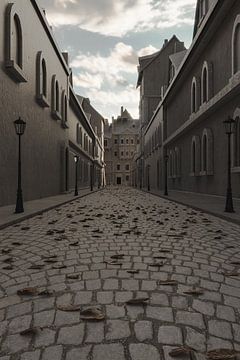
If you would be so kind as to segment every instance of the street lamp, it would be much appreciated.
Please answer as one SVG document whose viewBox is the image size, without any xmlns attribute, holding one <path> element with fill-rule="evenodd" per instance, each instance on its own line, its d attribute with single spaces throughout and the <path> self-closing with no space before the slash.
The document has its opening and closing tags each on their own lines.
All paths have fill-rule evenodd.
<svg viewBox="0 0 240 360">
<path fill-rule="evenodd" d="M 148 178 L 148 191 L 150 191 L 150 165 L 148 165 L 147 180 Z"/>
<path fill-rule="evenodd" d="M 223 122 L 223 123 L 225 127 L 225 132 L 228 137 L 228 178 L 226 198 L 225 212 L 233 213 L 234 212 L 232 196 L 231 177 L 231 136 L 234 132 L 235 131 L 236 121 L 229 117 L 228 118 L 228 119 L 224 121 Z"/>
<path fill-rule="evenodd" d="M 168 163 L 169 157 L 167 154 L 164 156 L 165 168 L 165 188 L 164 195 L 167 196 L 168 196 Z"/>
<path fill-rule="evenodd" d="M 19 139 L 19 143 L 18 162 L 18 180 L 17 197 L 16 204 L 15 213 L 20 213 L 24 212 L 23 203 L 22 193 L 21 182 L 21 137 L 24 133 L 26 126 L 26 122 L 25 122 L 19 117 L 20 118 L 15 121 L 14 120 L 14 125 L 17 136 L 18 134 Z"/>
<path fill-rule="evenodd" d="M 79 157 L 78 155 L 74 155 L 75 167 L 75 189 L 74 196 L 78 196 L 78 165 Z"/>
</svg>

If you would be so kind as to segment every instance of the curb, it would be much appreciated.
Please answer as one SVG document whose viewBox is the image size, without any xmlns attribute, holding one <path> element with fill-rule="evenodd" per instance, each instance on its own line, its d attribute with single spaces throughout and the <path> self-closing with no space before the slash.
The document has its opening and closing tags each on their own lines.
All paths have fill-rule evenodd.
<svg viewBox="0 0 240 360">
<path fill-rule="evenodd" d="M 178 204 L 186 206 L 193 209 L 197 211 L 203 212 L 226 221 L 231 222 L 237 225 L 240 225 L 240 220 L 234 219 L 232 219 L 228 217 L 223 214 L 219 214 L 212 211 L 200 208 L 194 205 L 188 204 L 182 201 L 178 200 L 159 194 L 154 193 L 150 191 L 150 192 L 146 190 L 142 189 L 138 189 L 138 190 L 161 198 L 166 200 L 174 202 Z"/>
<path fill-rule="evenodd" d="M 23 217 L 13 220 L 10 221 L 4 224 L 0 225 L 0 230 L 4 229 L 10 226 L 14 225 L 18 223 L 36 216 L 39 215 L 43 214 L 43 213 L 59 207 L 68 203 L 70 203 L 78 199 L 92 194 L 102 190 L 104 188 L 100 189 L 99 189 L 88 192 L 88 193 L 77 196 L 72 199 L 69 199 L 62 202 L 56 205 L 53 205 L 48 207 L 41 210 L 38 210 L 30 214 L 26 215 L 23 216 Z"/>
</svg>

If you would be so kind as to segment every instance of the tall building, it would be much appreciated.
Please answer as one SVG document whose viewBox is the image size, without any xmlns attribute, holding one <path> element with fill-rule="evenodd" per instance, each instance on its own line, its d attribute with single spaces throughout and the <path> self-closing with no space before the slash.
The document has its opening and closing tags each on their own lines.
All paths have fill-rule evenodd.
<svg viewBox="0 0 240 360">
<path fill-rule="evenodd" d="M 197 0 L 197 4 L 192 44 L 180 63 L 176 72 L 163 97 L 160 101 L 149 123 L 144 132 L 144 151 L 145 165 L 149 174 L 151 189 L 163 189 L 166 173 L 169 189 L 217 195 L 225 195 L 227 190 L 228 154 L 228 139 L 223 122 L 229 119 L 235 120 L 235 128 L 231 137 L 231 164 L 232 188 L 234 197 L 240 197 L 240 110 L 238 93 L 240 88 L 240 4 L 238 0 L 218 1 Z M 158 184 L 154 179 L 159 179 Z"/>
<path fill-rule="evenodd" d="M 105 125 L 104 142 L 106 170 L 106 180 L 107 184 L 120 185 L 132 185 L 134 165 L 134 157 L 136 153 L 139 142 L 139 120 L 133 119 L 127 110 L 121 107 L 121 113 L 115 120 L 113 117 L 111 125 L 107 121 Z"/>
<path fill-rule="evenodd" d="M 99 183 L 93 176 L 94 168 L 102 167 L 102 155 L 98 165 L 95 161 L 97 144 L 101 143 L 103 136 L 100 132 L 95 133 L 95 124 L 92 125 L 73 89 L 71 73 L 68 64 L 68 55 L 60 51 L 44 13 L 35 0 L 18 0 L 12 1 L 0 0 L 0 31 L 2 35 L 0 39 L 0 148 L 0 206 L 14 204 L 16 199 L 18 159 L 18 139 L 14 129 L 13 122 L 20 117 L 26 122 L 26 129 L 21 138 L 22 146 L 22 184 L 24 201 L 31 200 L 60 194 L 73 189 L 75 182 L 75 169 L 74 154 L 79 157 L 79 172 L 78 181 L 80 187 L 90 187 L 92 182 Z"/>
</svg>

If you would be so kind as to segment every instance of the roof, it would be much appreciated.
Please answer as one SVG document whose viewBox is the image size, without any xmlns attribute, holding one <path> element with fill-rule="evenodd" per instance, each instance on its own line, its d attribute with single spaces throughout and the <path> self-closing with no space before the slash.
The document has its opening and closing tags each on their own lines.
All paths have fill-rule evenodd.
<svg viewBox="0 0 240 360">
<path fill-rule="evenodd" d="M 171 61 L 175 68 L 177 70 L 182 62 L 187 52 L 187 50 L 183 50 L 183 51 L 176 53 L 173 54 L 169 56 L 170 61 Z"/>
<path fill-rule="evenodd" d="M 171 39 L 167 42 L 165 42 L 162 48 L 157 52 L 153 54 L 147 56 L 141 57 L 140 56 L 139 61 L 140 65 L 138 69 L 139 71 L 139 73 L 137 83 L 137 87 L 140 86 L 142 80 L 143 72 L 162 52 L 173 40 L 178 41 L 180 40 L 175 36 L 177 35 L 173 35 Z M 148 59 L 150 60 L 141 68 L 141 61 Z"/>
</svg>

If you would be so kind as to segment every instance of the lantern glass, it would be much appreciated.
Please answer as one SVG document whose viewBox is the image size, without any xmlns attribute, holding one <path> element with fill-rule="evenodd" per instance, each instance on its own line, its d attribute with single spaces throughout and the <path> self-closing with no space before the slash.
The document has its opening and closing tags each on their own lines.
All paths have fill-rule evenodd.
<svg viewBox="0 0 240 360">
<path fill-rule="evenodd" d="M 19 119 L 15 121 L 14 122 L 15 130 L 17 135 L 23 135 L 25 131 L 26 126 L 26 122 L 24 122 L 19 116 Z"/>
<path fill-rule="evenodd" d="M 77 163 L 79 159 L 77 155 L 74 155 L 74 159 L 75 163 Z"/>
<path fill-rule="evenodd" d="M 234 133 L 236 124 L 236 121 L 229 117 L 228 118 L 228 119 L 224 121 L 223 122 L 223 123 L 225 127 L 225 132 L 226 134 L 230 134 Z"/>
</svg>

